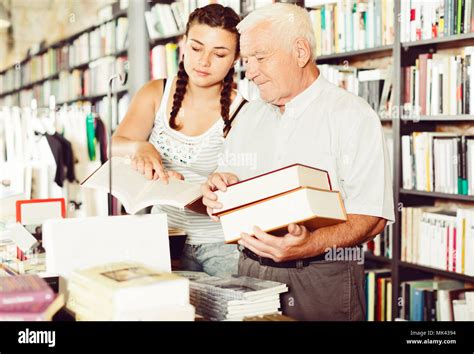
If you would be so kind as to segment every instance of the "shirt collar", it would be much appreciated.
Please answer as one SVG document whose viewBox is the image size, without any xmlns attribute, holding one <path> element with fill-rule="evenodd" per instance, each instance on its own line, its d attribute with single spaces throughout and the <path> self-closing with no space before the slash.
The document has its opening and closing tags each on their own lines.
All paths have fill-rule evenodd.
<svg viewBox="0 0 474 354">
<path fill-rule="evenodd" d="M 297 118 L 306 110 L 309 105 L 322 91 L 326 82 L 325 78 L 320 73 L 317 79 L 308 87 L 303 91 L 288 102 L 285 106 L 285 114 L 291 117 Z M 279 111 L 279 107 L 275 106 L 274 107 Z"/>
</svg>

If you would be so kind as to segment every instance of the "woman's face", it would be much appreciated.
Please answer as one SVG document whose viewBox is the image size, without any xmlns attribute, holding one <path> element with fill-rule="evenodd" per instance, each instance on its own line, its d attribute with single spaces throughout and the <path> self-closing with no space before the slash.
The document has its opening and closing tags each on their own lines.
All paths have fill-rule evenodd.
<svg viewBox="0 0 474 354">
<path fill-rule="evenodd" d="M 237 35 L 221 28 L 216 28 L 201 24 L 195 24 L 190 27 L 185 43 L 184 56 L 184 66 L 191 82 L 198 86 L 210 86 L 222 81 L 234 64 L 237 41 Z"/>
</svg>

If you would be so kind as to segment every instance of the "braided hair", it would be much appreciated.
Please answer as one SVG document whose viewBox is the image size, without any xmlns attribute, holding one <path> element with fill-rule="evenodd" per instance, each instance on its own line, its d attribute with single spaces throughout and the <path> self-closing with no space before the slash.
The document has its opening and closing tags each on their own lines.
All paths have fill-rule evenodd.
<svg viewBox="0 0 474 354">
<path fill-rule="evenodd" d="M 236 55 L 240 52 L 238 36 L 239 36 L 236 26 L 240 22 L 240 18 L 232 8 L 223 6 L 219 4 L 211 4 L 200 8 L 198 8 L 190 14 L 186 27 L 186 34 L 187 36 L 190 28 L 193 24 L 204 24 L 213 27 L 218 27 L 235 34 L 237 38 Z M 182 60 L 179 64 L 177 75 L 176 88 L 173 98 L 173 103 L 170 115 L 169 125 L 174 129 L 180 128 L 176 122 L 176 118 L 181 107 L 185 95 L 189 77 L 185 70 L 184 63 Z M 220 100 L 221 108 L 221 116 L 224 121 L 224 137 L 230 129 L 231 125 L 229 118 L 229 113 L 231 102 L 231 98 L 233 83 L 234 68 L 232 67 L 223 80 Z"/>
</svg>

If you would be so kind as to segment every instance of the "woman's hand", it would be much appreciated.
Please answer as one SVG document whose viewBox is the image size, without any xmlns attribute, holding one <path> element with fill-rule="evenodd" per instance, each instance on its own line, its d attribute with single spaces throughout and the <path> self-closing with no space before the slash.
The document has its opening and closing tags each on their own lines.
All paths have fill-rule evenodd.
<svg viewBox="0 0 474 354">
<path fill-rule="evenodd" d="M 146 141 L 140 141 L 136 143 L 135 153 L 131 158 L 131 164 L 132 168 L 145 175 L 146 178 L 155 180 L 159 179 L 163 181 L 163 183 L 167 184 L 169 178 L 173 178 L 182 180 L 185 178 L 180 173 L 173 171 L 167 171 L 164 167 L 160 154 L 152 144 Z"/>
</svg>

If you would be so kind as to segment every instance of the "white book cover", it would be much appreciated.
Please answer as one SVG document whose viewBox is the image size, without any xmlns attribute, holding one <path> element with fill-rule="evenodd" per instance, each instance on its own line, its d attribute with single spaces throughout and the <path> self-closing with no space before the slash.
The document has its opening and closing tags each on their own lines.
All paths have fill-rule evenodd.
<svg viewBox="0 0 474 354">
<path fill-rule="evenodd" d="M 137 171 L 132 169 L 130 159 L 119 157 L 112 157 L 112 194 L 120 200 L 128 213 L 133 214 L 148 206 L 159 204 L 171 205 L 176 207 L 183 208 L 189 203 L 201 197 L 200 184 L 190 183 L 181 180 L 169 179 L 168 184 L 164 184 L 161 180 L 149 180 L 143 175 Z M 108 161 L 80 184 L 84 187 L 98 189 L 105 192 L 109 192 L 109 161 Z"/>
</svg>

